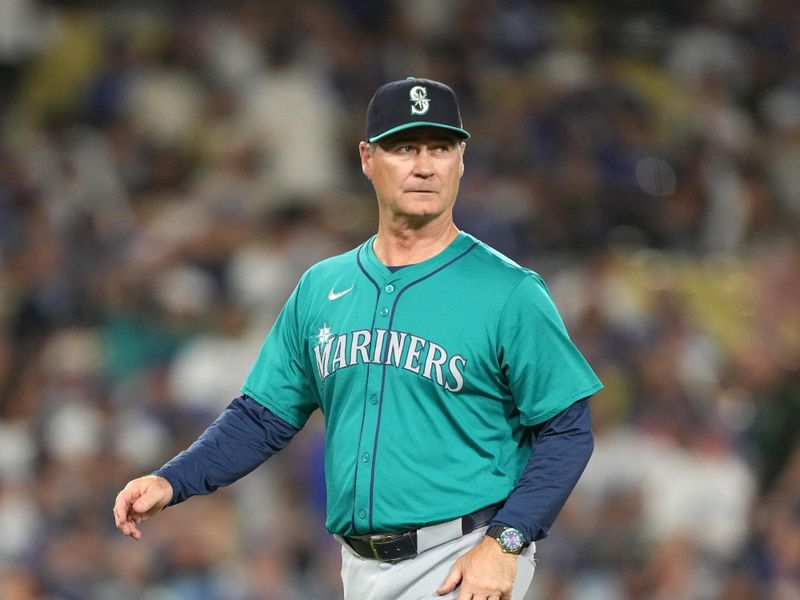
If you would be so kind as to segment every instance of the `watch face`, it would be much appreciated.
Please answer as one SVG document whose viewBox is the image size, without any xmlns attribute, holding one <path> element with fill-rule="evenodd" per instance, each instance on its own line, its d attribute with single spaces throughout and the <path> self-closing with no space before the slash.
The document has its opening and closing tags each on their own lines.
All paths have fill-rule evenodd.
<svg viewBox="0 0 800 600">
<path fill-rule="evenodd" d="M 507 552 L 512 553 L 518 553 L 524 548 L 524 539 L 521 533 L 517 530 L 513 528 L 507 528 L 499 535 L 499 540 L 503 549 Z"/>
</svg>

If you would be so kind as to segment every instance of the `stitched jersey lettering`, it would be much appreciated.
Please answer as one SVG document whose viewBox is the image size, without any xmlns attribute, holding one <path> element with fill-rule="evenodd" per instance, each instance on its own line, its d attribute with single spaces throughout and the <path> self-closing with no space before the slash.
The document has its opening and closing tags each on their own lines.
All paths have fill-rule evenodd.
<svg viewBox="0 0 800 600">
<path fill-rule="evenodd" d="M 449 353 L 443 346 L 421 337 L 402 332 L 377 329 L 372 332 L 368 330 L 359 330 L 344 334 L 340 334 L 325 341 L 317 343 L 313 348 L 317 373 L 321 382 L 340 369 L 359 365 L 380 364 L 402 369 L 421 376 L 450 392 L 458 392 L 464 387 L 464 374 L 467 361 L 462 355 Z"/>
</svg>

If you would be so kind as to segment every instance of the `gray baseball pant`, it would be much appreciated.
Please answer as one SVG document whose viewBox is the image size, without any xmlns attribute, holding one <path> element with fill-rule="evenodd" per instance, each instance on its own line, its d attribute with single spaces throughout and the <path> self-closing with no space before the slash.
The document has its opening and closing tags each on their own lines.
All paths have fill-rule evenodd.
<svg viewBox="0 0 800 600">
<path fill-rule="evenodd" d="M 459 589 L 444 596 L 438 596 L 435 591 L 443 584 L 456 560 L 479 543 L 487 528 L 482 527 L 469 534 L 426 550 L 413 558 L 393 563 L 384 562 L 360 557 L 345 543 L 342 547 L 342 578 L 344 589 L 344 600 L 456 600 Z M 517 574 L 511 600 L 522 600 L 531 585 L 535 567 L 534 559 L 535 543 L 524 550 L 518 559 Z"/>
</svg>

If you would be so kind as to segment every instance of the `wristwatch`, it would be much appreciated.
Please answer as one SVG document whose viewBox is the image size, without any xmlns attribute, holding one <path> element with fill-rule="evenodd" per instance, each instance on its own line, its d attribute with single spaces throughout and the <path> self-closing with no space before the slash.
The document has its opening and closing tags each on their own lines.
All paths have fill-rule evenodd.
<svg viewBox="0 0 800 600">
<path fill-rule="evenodd" d="M 527 544 L 523 535 L 520 531 L 515 528 L 502 525 L 498 525 L 487 528 L 486 535 L 497 540 L 503 552 L 516 555 L 520 554 Z"/>
</svg>

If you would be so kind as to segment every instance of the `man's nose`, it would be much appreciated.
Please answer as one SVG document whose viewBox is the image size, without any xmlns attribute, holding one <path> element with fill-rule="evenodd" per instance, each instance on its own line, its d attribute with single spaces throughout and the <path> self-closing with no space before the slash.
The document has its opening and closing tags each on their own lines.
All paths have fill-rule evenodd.
<svg viewBox="0 0 800 600">
<path fill-rule="evenodd" d="M 433 175 L 433 162 L 431 154 L 427 149 L 423 148 L 417 153 L 414 164 L 414 174 L 423 177 L 428 177 Z"/>
</svg>

